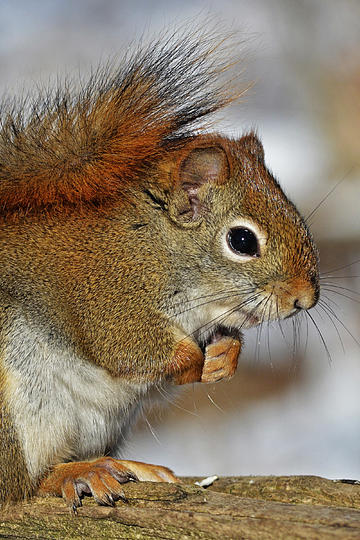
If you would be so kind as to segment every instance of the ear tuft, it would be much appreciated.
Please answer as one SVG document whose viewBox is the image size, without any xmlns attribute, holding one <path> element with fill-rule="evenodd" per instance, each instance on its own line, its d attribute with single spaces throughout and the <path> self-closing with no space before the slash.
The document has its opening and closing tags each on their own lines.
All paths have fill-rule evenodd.
<svg viewBox="0 0 360 540">
<path fill-rule="evenodd" d="M 257 136 L 253 133 L 249 133 L 249 134 L 242 137 L 239 142 L 244 149 L 248 152 L 256 157 L 260 161 L 264 161 L 264 151 L 263 146 L 261 142 Z"/>
</svg>

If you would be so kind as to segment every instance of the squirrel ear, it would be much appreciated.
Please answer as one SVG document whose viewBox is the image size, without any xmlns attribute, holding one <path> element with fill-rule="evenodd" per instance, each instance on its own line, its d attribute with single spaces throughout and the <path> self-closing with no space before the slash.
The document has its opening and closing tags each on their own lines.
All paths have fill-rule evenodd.
<svg viewBox="0 0 360 540">
<path fill-rule="evenodd" d="M 178 180 L 177 185 L 182 195 L 176 206 L 177 221 L 186 222 L 194 222 L 202 215 L 203 205 L 199 191 L 202 186 L 209 183 L 216 184 L 220 184 L 226 181 L 230 173 L 230 165 L 225 150 L 219 146 L 206 146 L 193 148 L 180 163 L 178 167 Z"/>
</svg>

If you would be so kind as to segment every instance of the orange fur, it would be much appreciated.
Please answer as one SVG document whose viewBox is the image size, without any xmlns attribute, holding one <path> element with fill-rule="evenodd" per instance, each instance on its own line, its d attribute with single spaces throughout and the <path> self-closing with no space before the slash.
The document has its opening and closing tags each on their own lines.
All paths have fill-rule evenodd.
<svg viewBox="0 0 360 540">
<path fill-rule="evenodd" d="M 204 357 L 202 352 L 198 345 L 189 337 L 182 340 L 176 344 L 176 348 L 172 360 L 172 365 L 171 369 L 175 374 L 175 380 L 176 384 L 184 384 L 196 382 L 200 382 L 204 363 Z"/>
<path fill-rule="evenodd" d="M 63 496 L 69 506 L 74 510 L 81 505 L 79 492 L 82 488 L 85 493 L 92 494 L 96 501 L 101 504 L 114 505 L 114 500 L 126 498 L 121 485 L 130 480 L 137 480 L 163 482 L 179 482 L 180 480 L 166 467 L 159 466 L 135 461 L 121 460 L 116 460 L 110 457 L 104 457 L 93 461 L 69 463 L 56 465 L 48 476 L 41 482 L 38 493 L 42 495 L 52 495 Z"/>
<path fill-rule="evenodd" d="M 195 128 L 201 127 L 201 121 L 237 97 L 219 81 L 219 73 L 227 68 L 225 60 L 219 59 L 215 38 L 195 33 L 193 40 L 183 37 L 170 39 L 167 48 L 161 43 L 155 43 L 145 50 L 137 52 L 116 69 L 106 67 L 97 71 L 77 94 L 67 89 L 68 85 L 52 94 L 38 97 L 10 107 L 3 105 L 2 109 L 0 137 L 0 209 L 2 213 L 27 212 L 44 208 L 93 202 L 100 203 L 117 196 L 147 168 L 183 139 L 193 135 Z M 206 89 L 211 84 L 212 90 Z"/>
</svg>

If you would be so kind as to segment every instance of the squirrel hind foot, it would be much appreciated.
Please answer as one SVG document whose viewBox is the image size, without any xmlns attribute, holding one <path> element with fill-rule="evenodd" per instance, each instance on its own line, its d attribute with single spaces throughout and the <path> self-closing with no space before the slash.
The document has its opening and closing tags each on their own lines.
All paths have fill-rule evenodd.
<svg viewBox="0 0 360 540">
<path fill-rule="evenodd" d="M 39 487 L 38 496 L 59 496 L 63 497 L 68 507 L 75 513 L 82 504 L 83 495 L 91 495 L 99 505 L 114 506 L 116 500 L 126 501 L 126 497 L 121 485 L 130 481 L 175 482 L 180 482 L 169 468 L 134 461 L 120 460 L 109 457 L 103 457 L 93 461 L 73 462 L 56 465 L 47 477 L 43 479 Z"/>
</svg>

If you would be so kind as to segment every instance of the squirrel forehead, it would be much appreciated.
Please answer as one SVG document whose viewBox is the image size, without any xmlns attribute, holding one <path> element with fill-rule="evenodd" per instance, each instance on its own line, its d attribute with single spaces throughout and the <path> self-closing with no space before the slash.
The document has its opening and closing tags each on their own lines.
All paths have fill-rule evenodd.
<svg viewBox="0 0 360 540">
<path fill-rule="evenodd" d="M 232 193 L 230 211 L 241 215 L 250 217 L 269 230 L 277 231 L 298 237 L 299 233 L 303 238 L 309 235 L 307 228 L 300 214 L 294 204 L 289 200 L 276 179 L 266 167 L 264 159 L 264 149 L 259 139 L 253 132 L 235 140 L 223 139 L 223 147 L 227 154 L 230 164 L 230 175 L 226 187 Z"/>
<path fill-rule="evenodd" d="M 284 211 L 293 216 L 298 214 L 297 210 L 287 197 L 276 179 L 266 167 L 264 159 L 264 149 L 259 139 L 253 133 L 234 141 L 229 141 L 227 147 L 229 160 L 231 161 L 231 173 L 232 178 L 229 178 L 233 188 L 238 187 L 237 191 L 242 195 L 244 205 L 247 202 L 256 204 L 258 213 L 260 204 L 271 207 L 275 210 Z"/>
</svg>

